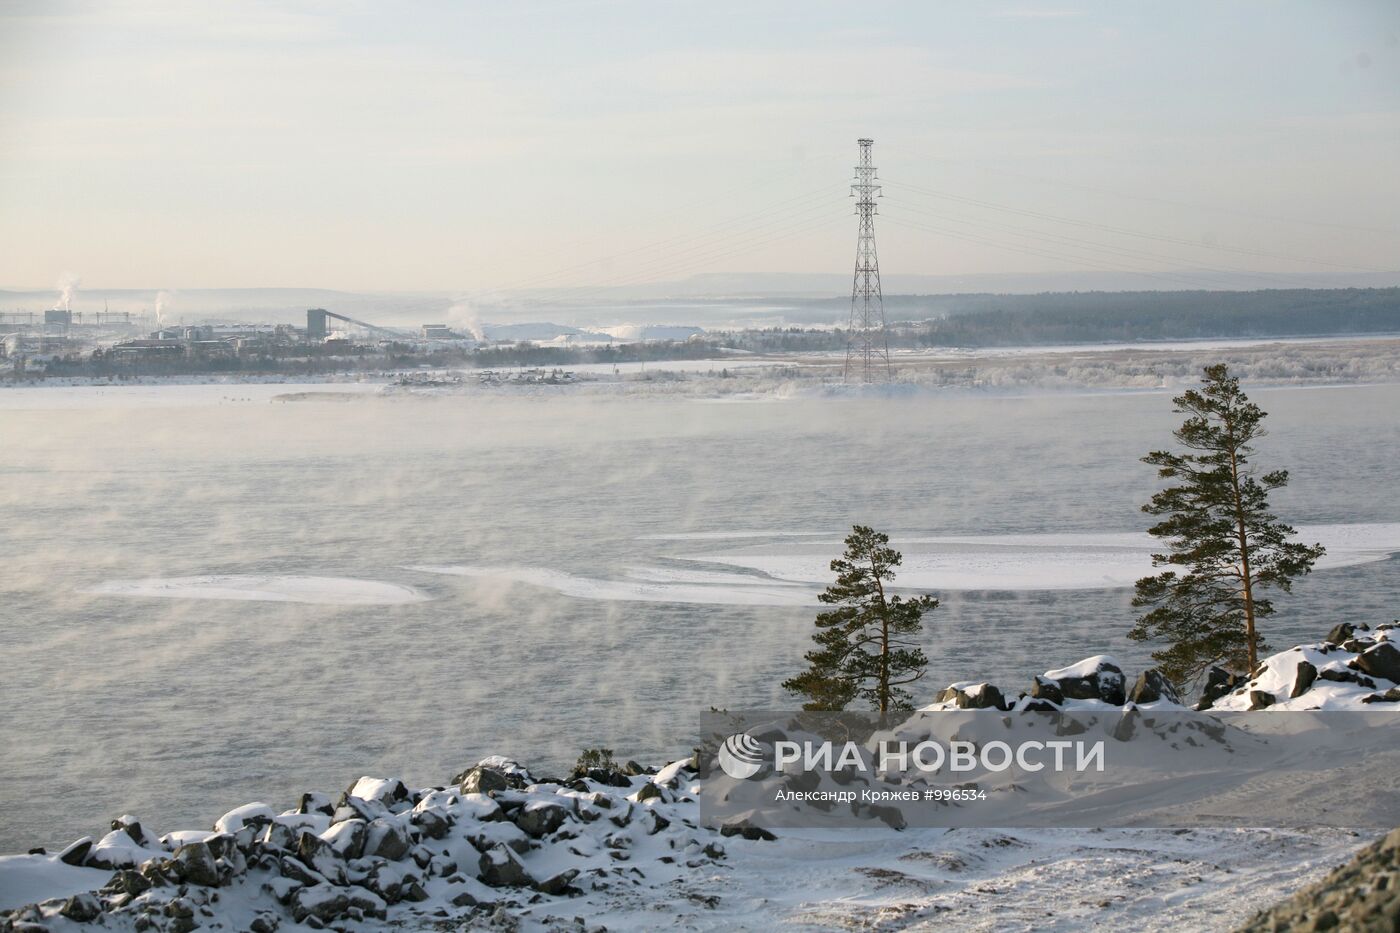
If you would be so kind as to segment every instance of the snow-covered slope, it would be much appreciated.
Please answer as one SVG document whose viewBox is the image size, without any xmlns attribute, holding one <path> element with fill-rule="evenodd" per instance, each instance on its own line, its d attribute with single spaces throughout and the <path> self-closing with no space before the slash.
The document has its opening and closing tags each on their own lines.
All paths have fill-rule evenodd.
<svg viewBox="0 0 1400 933">
<path fill-rule="evenodd" d="M 741 825 L 703 827 L 689 759 L 652 771 L 631 763 L 622 771 L 597 769 L 567 780 L 538 779 L 513 760 L 488 757 L 441 787 L 411 789 L 395 778 L 361 777 L 337 798 L 308 792 L 289 810 L 254 802 L 231 810 L 206 829 L 157 833 L 129 814 L 117 818 L 104 836 L 79 840 L 60 852 L 0 857 L 0 931 L 77 930 L 95 922 L 110 930 L 150 931 L 320 929 L 370 930 L 383 928 L 614 929 L 759 929 L 782 923 L 800 929 L 1227 929 L 1338 863 L 1368 838 L 1344 831 L 1216 830 L 926 829 L 784 830 L 774 835 Z M 1216 684 L 1215 709 L 1400 709 L 1390 665 L 1400 624 L 1370 630 L 1339 626 L 1326 641 L 1273 655 L 1248 682 Z M 1014 696 L 987 683 L 961 682 L 946 688 L 932 708 L 1095 710 L 1134 704 L 1142 708 L 1182 709 L 1172 686 L 1152 670 L 1130 680 L 1113 658 L 1101 655 L 1034 677 L 1028 690 Z"/>
</svg>

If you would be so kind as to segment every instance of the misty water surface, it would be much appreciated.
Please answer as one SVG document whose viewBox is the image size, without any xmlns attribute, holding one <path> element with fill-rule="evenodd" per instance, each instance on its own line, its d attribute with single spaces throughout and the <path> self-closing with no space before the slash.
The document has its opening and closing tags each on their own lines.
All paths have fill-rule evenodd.
<svg viewBox="0 0 1400 933">
<path fill-rule="evenodd" d="M 485 754 L 508 753 L 547 770 L 564 768 L 587 745 L 654 762 L 688 753 L 700 709 L 782 704 L 778 682 L 798 667 L 811 629 L 809 608 L 619 602 L 570 598 L 548 589 L 408 571 L 409 565 L 493 564 L 547 567 L 600 578 L 696 551 L 696 544 L 653 537 L 693 532 L 812 531 L 837 537 L 855 521 L 902 535 L 1130 531 L 1147 526 L 1138 508 L 1156 486 L 1152 470 L 1135 459 L 1167 441 L 1176 417 L 1165 394 L 1007 399 L 947 399 L 709 404 L 684 401 L 467 398 L 221 403 L 186 407 L 0 411 L 0 654 L 5 660 L 0 736 L 0 852 L 63 843 L 129 811 L 159 830 L 206 825 L 230 807 L 257 799 L 288 807 L 301 790 L 338 791 L 362 773 L 399 775 L 416 784 L 439 783 Z M 1400 387 L 1253 392 L 1272 414 L 1260 461 L 1290 467 L 1294 483 L 1275 503 L 1295 523 L 1397 521 Z M 1150 649 L 1124 639 L 1132 617 L 1126 590 L 949 594 L 927 621 L 928 694 L 949 681 L 979 676 L 1016 687 L 1032 673 L 1105 650 L 1138 668 Z M 412 585 L 432 599 L 400 605 L 360 606 L 142 598 L 83 593 L 107 580 L 219 573 L 336 576 Z M 1313 575 L 1269 624 L 1274 645 L 1318 637 L 1335 621 L 1388 621 L 1400 605 L 1395 559 Z"/>
</svg>

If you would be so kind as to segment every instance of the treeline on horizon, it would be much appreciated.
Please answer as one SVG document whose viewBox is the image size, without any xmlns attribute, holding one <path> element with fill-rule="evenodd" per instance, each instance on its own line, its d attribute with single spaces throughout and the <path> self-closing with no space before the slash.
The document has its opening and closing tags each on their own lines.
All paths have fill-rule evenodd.
<svg viewBox="0 0 1400 933">
<path fill-rule="evenodd" d="M 982 346 L 1223 338 L 1319 336 L 1400 333 L 1400 288 L 1378 289 L 1302 289 L 1249 291 L 1173 291 L 1050 293 L 1031 295 L 894 296 L 886 302 L 887 317 L 897 316 L 902 320 L 890 328 L 904 346 Z"/>
</svg>

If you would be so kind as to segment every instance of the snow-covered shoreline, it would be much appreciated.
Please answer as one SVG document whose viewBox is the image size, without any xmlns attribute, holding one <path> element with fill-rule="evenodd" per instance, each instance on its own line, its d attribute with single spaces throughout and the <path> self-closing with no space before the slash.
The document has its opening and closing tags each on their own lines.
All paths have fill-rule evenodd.
<svg viewBox="0 0 1400 933">
<path fill-rule="evenodd" d="M 484 759 L 441 786 L 413 789 L 394 778 L 360 777 L 337 798 L 311 791 L 282 811 L 260 802 L 234 808 L 207 828 L 157 833 L 133 815 L 119 816 L 104 835 L 77 840 L 62 851 L 0 858 L 0 930 L 76 930 L 98 919 L 108 929 L 187 933 L 197 927 L 234 930 L 427 928 L 443 922 L 501 929 L 652 929 L 663 919 L 690 929 L 750 929 L 781 923 L 804 929 L 912 928 L 935 923 L 957 929 L 1229 929 L 1331 868 L 1373 837 L 1349 831 L 1252 829 L 784 830 L 777 836 L 745 824 L 702 826 L 693 761 L 685 758 L 658 769 L 628 764 L 540 778 L 509 758 Z M 1213 681 L 1203 705 L 1219 709 L 1400 709 L 1399 624 L 1336 627 L 1326 640 L 1269 657 L 1252 680 Z M 1132 683 L 1111 658 L 1099 656 L 1034 677 L 1031 692 L 1017 696 L 986 684 L 960 681 L 941 692 L 933 708 L 1074 709 L 1178 706 L 1173 693 L 1148 671 Z"/>
</svg>

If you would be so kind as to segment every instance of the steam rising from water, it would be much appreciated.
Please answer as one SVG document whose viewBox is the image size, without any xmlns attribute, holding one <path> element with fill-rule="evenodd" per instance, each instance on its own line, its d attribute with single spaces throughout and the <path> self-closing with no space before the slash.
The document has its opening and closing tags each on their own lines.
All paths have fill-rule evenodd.
<svg viewBox="0 0 1400 933">
<path fill-rule="evenodd" d="M 196 405 L 25 408 L 23 390 L 0 390 L 0 655 L 6 659 L 6 714 L 0 722 L 0 852 L 64 843 L 127 811 L 161 825 L 209 823 L 226 808 L 258 798 L 290 806 L 301 789 L 337 790 L 360 773 L 396 774 L 419 786 L 437 783 L 488 753 L 515 754 L 553 771 L 596 745 L 647 761 L 686 754 L 699 708 L 771 708 L 809 643 L 815 606 L 678 601 L 671 587 L 804 597 L 819 584 L 792 585 L 735 564 L 677 562 L 678 556 L 827 559 L 851 523 L 872 524 L 902 541 L 1143 528 L 1139 507 L 1157 486 L 1153 471 L 1136 460 L 1180 422 L 1164 396 L 804 401 L 744 406 L 701 405 L 674 399 L 445 397 L 282 403 L 242 385 L 167 390 Z M 1277 512 L 1297 524 L 1400 522 L 1393 452 L 1400 444 L 1400 387 L 1250 392 L 1273 416 L 1257 462 L 1291 468 L 1293 484 L 1276 497 Z M 931 580 L 943 601 L 924 631 L 929 690 L 971 676 L 1014 684 L 1030 673 L 1103 652 L 1139 668 L 1151 647 L 1127 641 L 1129 590 L 946 592 Z M 1314 639 L 1337 621 L 1389 621 L 1400 599 L 1394 559 L 1318 572 L 1301 582 L 1269 624 L 1274 645 Z M 192 578 L 274 580 L 322 577 L 408 586 L 434 598 L 379 605 L 129 596 L 84 592 L 110 582 Z M 605 581 L 667 594 L 663 602 L 576 598 L 548 588 L 409 572 L 414 566 L 547 568 L 573 587 Z M 738 529 L 818 531 L 820 538 L 702 540 Z M 87 399 L 158 390 L 94 390 Z M 943 546 L 908 544 L 907 559 Z"/>
</svg>

